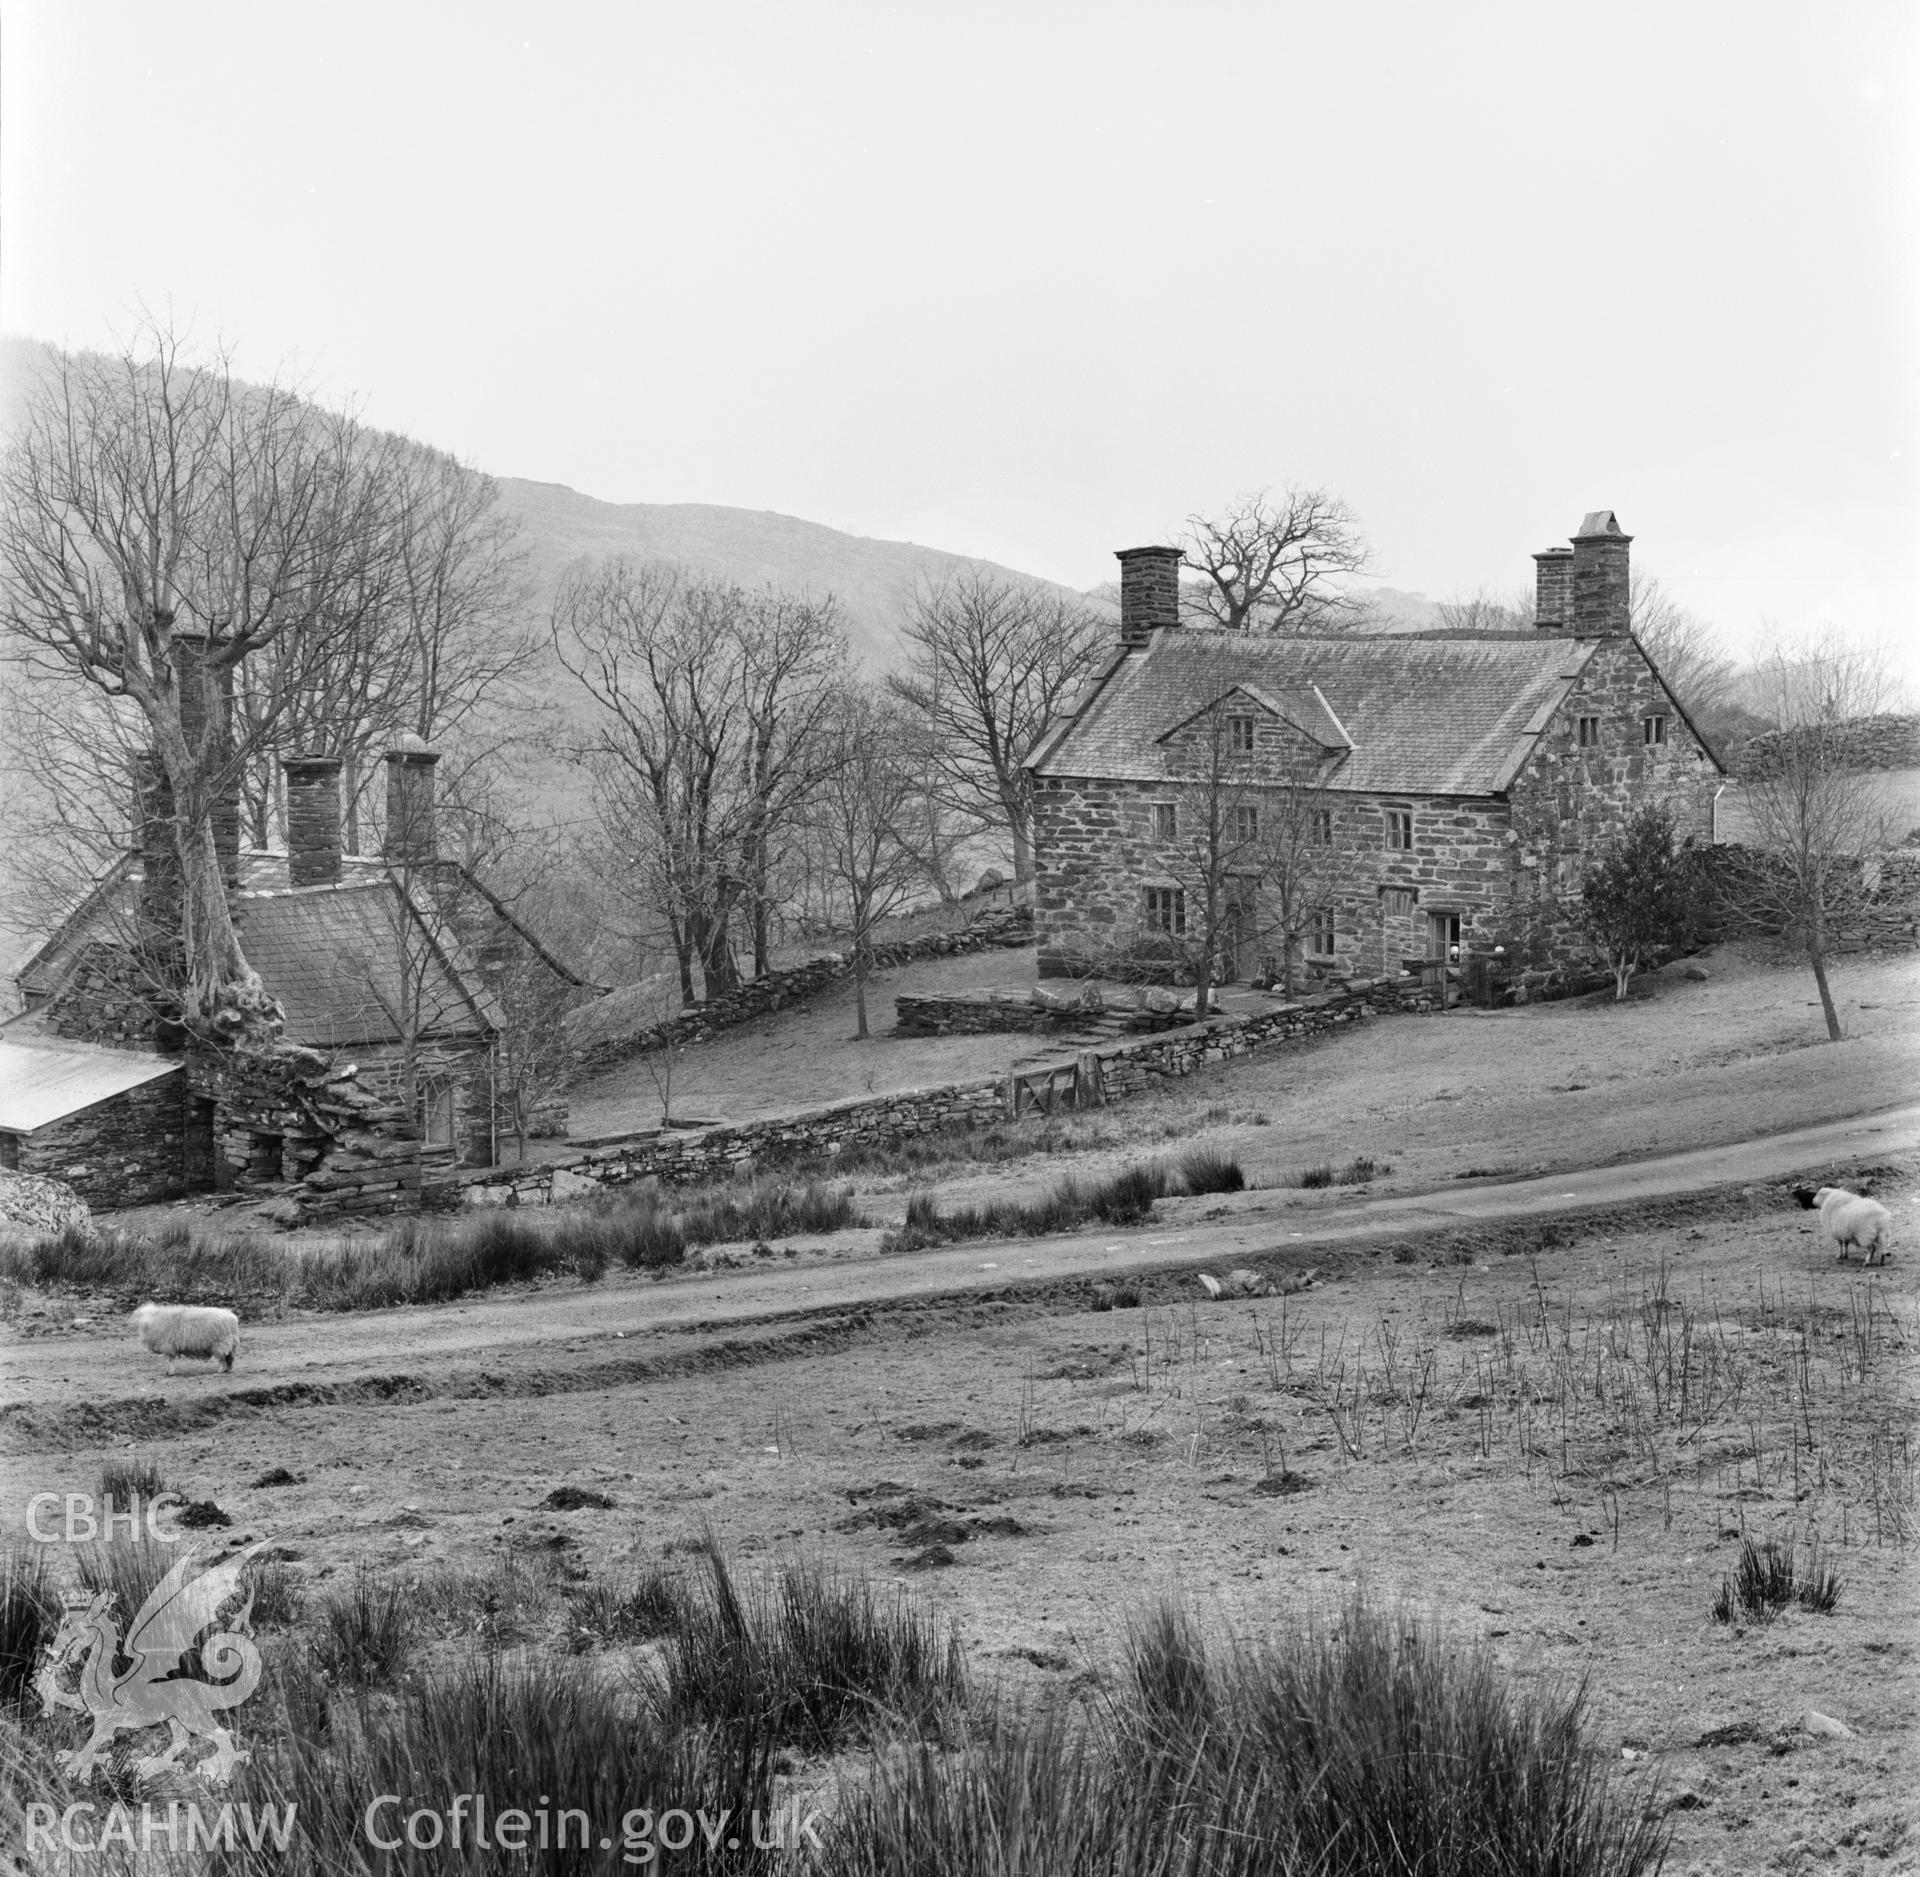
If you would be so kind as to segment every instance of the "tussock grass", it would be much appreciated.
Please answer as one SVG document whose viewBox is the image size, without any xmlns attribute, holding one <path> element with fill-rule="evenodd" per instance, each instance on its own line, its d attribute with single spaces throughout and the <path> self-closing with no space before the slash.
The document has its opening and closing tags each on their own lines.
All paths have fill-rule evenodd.
<svg viewBox="0 0 1920 1877">
<path fill-rule="evenodd" d="M 17 1708 L 29 1701 L 32 1679 L 39 1667 L 40 1651 L 59 1627 L 60 1599 L 48 1567 L 44 1547 L 11 1548 L 0 1559 L 0 1710 Z"/>
<path fill-rule="evenodd" d="M 1247 1183 L 1243 1169 L 1235 1157 L 1217 1148 L 1203 1147 L 1190 1150 L 1179 1158 L 1178 1168 L 1181 1184 L 1187 1194 L 1196 1195 L 1237 1192 L 1245 1189 Z"/>
<path fill-rule="evenodd" d="M 147 1510 L 158 1497 L 169 1491 L 169 1484 L 157 1464 L 144 1458 L 111 1458 L 104 1464 L 99 1477 L 98 1496 L 103 1511 L 137 1511 L 144 1521 Z"/>
<path fill-rule="evenodd" d="M 644 1570 L 622 1584 L 596 1578 L 576 1587 L 569 1595 L 569 1646 L 575 1653 L 654 1640 L 678 1630 L 688 1605 L 689 1593 L 681 1573 L 655 1566 Z"/>
<path fill-rule="evenodd" d="M 1484 1651 L 1458 1649 L 1412 1619 L 1378 1614 L 1356 1601 L 1336 1624 L 1299 1631 L 1276 1641 L 1209 1649 L 1185 1613 L 1159 1608 L 1133 1630 L 1126 1679 L 1106 1714 L 992 1704 L 957 1751 L 928 1743 L 881 1759 L 841 1810 L 826 1863 L 853 1877 L 961 1870 L 1222 1874 L 1226 1877 L 1359 1877 L 1413 1869 L 1439 1877 L 1550 1870 L 1564 1877 L 1634 1877 L 1660 1867 L 1668 1833 L 1642 1798 L 1615 1792 L 1587 1730 L 1585 1690 L 1514 1689 Z"/>
<path fill-rule="evenodd" d="M 1200 1150 L 1188 1155 L 1177 1167 L 1156 1163 L 1130 1167 L 1099 1182 L 1068 1176 L 1037 1200 L 1005 1200 L 943 1211 L 929 1192 L 909 1195 L 904 1224 L 883 1239 L 883 1250 L 908 1251 L 971 1239 L 1034 1236 L 1070 1231 L 1096 1221 L 1111 1225 L 1136 1225 L 1149 1217 L 1156 1199 L 1184 1193 L 1234 1191 L 1244 1186 L 1244 1176 L 1236 1160 L 1214 1150 Z"/>
<path fill-rule="evenodd" d="M 677 1267 L 690 1248 L 713 1243 L 830 1232 L 864 1225 L 848 1189 L 811 1179 L 798 1185 L 769 1180 L 738 1188 L 714 1188 L 668 1196 L 652 1185 L 581 1208 L 499 1209 L 457 1218 L 403 1218 L 388 1232 L 300 1253 L 253 1234 L 188 1240 L 184 1221 L 170 1221 L 158 1238 L 110 1229 L 64 1232 L 24 1248 L 0 1249 L 0 1274 L 34 1286 L 117 1292 L 127 1300 L 286 1304 L 327 1311 L 353 1311 L 446 1301 L 492 1287 L 562 1274 L 593 1283 L 614 1263 L 645 1269 Z"/>
<path fill-rule="evenodd" d="M 81 1585 L 88 1592 L 113 1591 L 115 1619 L 123 1626 L 128 1625 L 180 1555 L 176 1547 L 155 1542 L 143 1531 L 136 1540 L 117 1535 L 113 1539 L 74 1547 Z"/>
<path fill-rule="evenodd" d="M 902 1595 L 882 1595 L 864 1579 L 835 1575 L 812 1563 L 792 1562 L 771 1581 L 740 1584 L 717 1546 L 707 1545 L 707 1576 L 699 1593 L 685 1597 L 652 1704 L 661 1723 L 766 1736 L 783 1747 L 826 1748 L 869 1733 L 877 1722 L 926 1724 L 966 1692 L 965 1663 L 951 1627 L 920 1611 Z"/>
<path fill-rule="evenodd" d="M 383 1576 L 364 1561 L 356 1567 L 349 1585 L 320 1599 L 307 1640 L 310 1665 L 331 1683 L 358 1686 L 386 1686 L 407 1665 L 418 1641 L 418 1604 L 415 1586 L 400 1577 Z"/>
<path fill-rule="evenodd" d="M 1377 1162 L 1368 1156 L 1360 1156 L 1336 1168 L 1330 1161 L 1302 1171 L 1291 1183 L 1298 1188 L 1313 1189 L 1366 1184 L 1375 1178 L 1388 1176 L 1393 1170 L 1391 1163 Z"/>
<path fill-rule="evenodd" d="M 618 1872 L 654 1842 L 655 1820 L 677 1808 L 740 1820 L 774 1811 L 772 1756 L 763 1730 L 671 1730 L 584 1660 L 538 1655 L 475 1654 L 415 1681 L 396 1702 L 386 1691 L 334 1698 L 324 1744 L 314 1738 L 308 1716 L 287 1703 L 288 1684 L 232 1788 L 236 1801 L 297 1806 L 298 1835 L 289 1851 L 241 1849 L 229 1867 L 250 1877 L 323 1877 L 371 1869 L 364 1815 L 372 1795 L 397 1795 L 375 1821 L 383 1835 L 400 1839 L 407 1816 L 420 1809 L 445 1817 L 452 1794 L 484 1794 L 493 1817 L 513 1807 L 531 1816 L 525 1849 L 477 1848 L 470 1820 L 460 1849 L 400 1847 L 380 1854 L 376 1868 L 391 1873 L 429 1873 Z M 743 1831 L 740 1848 L 710 1847 L 698 1831 L 685 1852 L 655 1851 L 656 1866 L 703 1874 L 771 1869 Z M 545 1813 L 550 1847 L 540 1850 L 537 1820 Z"/>
<path fill-rule="evenodd" d="M 1841 1582 L 1836 1566 L 1813 1546 L 1803 1575 L 1792 1542 L 1746 1540 L 1742 1542 L 1741 1554 L 1733 1574 L 1724 1578 L 1711 1611 L 1716 1621 L 1730 1624 L 1738 1613 L 1755 1622 L 1767 1624 L 1796 1602 L 1813 1613 L 1830 1614 L 1837 1604 Z"/>
</svg>

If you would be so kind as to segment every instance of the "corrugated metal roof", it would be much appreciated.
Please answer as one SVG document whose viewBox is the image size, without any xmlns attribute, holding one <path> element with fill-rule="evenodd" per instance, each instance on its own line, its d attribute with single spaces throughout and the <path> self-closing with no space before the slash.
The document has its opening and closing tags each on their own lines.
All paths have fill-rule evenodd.
<svg viewBox="0 0 1920 1877">
<path fill-rule="evenodd" d="M 12 1133 L 29 1133 L 137 1087 L 180 1071 L 180 1062 L 171 1059 L 80 1044 L 34 1046 L 0 1040 L 0 1129 Z"/>
<path fill-rule="evenodd" d="M 1480 795 L 1504 790 L 1533 747 L 1531 725 L 1545 723 L 1596 649 L 1595 643 L 1543 637 L 1431 640 L 1384 635 L 1284 639 L 1211 629 L 1180 628 L 1155 632 L 1146 650 L 1129 654 L 1072 720 L 1051 730 L 1036 747 L 1032 765 L 1038 774 L 1157 781 L 1169 778 L 1164 733 L 1235 689 L 1260 687 L 1279 697 L 1318 690 L 1329 712 L 1355 747 L 1320 786 L 1342 792 Z"/>
</svg>

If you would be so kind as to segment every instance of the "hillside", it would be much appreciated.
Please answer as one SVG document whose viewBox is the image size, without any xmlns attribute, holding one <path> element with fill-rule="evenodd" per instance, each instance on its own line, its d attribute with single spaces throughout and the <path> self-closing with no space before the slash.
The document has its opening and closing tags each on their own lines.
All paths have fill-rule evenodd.
<svg viewBox="0 0 1920 1877">
<path fill-rule="evenodd" d="M 1035 581 L 1034 576 L 919 544 L 862 537 L 787 515 L 707 504 L 611 504 L 557 484 L 506 477 L 499 481 L 502 506 L 518 520 L 542 610 L 568 564 L 583 557 L 621 555 L 666 560 L 753 586 L 765 584 L 838 597 L 854 652 L 868 669 L 885 669 L 899 662 L 898 624 L 910 612 L 915 594 L 967 568 L 983 568 L 1013 581 Z"/>
</svg>

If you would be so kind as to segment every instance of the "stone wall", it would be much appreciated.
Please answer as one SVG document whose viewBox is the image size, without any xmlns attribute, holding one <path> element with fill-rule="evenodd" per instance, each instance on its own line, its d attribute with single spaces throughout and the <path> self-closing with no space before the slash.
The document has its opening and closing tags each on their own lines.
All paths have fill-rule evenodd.
<svg viewBox="0 0 1920 1877">
<path fill-rule="evenodd" d="M 1841 724 L 1823 735 L 1837 765 L 1849 770 L 1894 770 L 1920 767 L 1920 716 L 1885 714 Z M 1777 774 L 1793 744 L 1795 732 L 1773 731 L 1751 737 L 1742 751 L 1738 770 L 1741 775 L 1760 777 Z"/>
<path fill-rule="evenodd" d="M 774 970 L 651 1029 L 585 1044 L 575 1055 L 575 1076 L 591 1075 L 656 1049 L 701 1041 L 723 1030 L 762 1019 L 779 1010 L 807 1000 L 853 975 L 852 954 L 830 953 L 795 966 Z M 1032 911 L 1027 906 L 998 907 L 977 915 L 962 929 L 871 947 L 869 969 L 886 969 L 929 958 L 1000 948 L 1020 948 L 1032 942 Z"/>
<path fill-rule="evenodd" d="M 17 1171 L 61 1180 L 96 1209 L 150 1204 L 179 1196 L 185 1189 L 183 1077 L 175 1073 L 143 1084 L 19 1138 Z"/>
<path fill-rule="evenodd" d="M 405 1109 L 376 1090 L 360 1086 L 356 1065 L 339 1066 L 318 1051 L 284 1045 L 269 1051 L 193 1050 L 187 1062 L 191 1094 L 212 1102 L 217 1116 L 215 1148 L 222 1167 L 215 1184 L 234 1191 L 280 1196 L 282 1222 L 297 1223 L 430 1206 L 451 1189 L 453 1151 L 421 1143 Z"/>
<path fill-rule="evenodd" d="M 1840 871 L 1832 895 L 1833 910 L 1829 948 L 1833 955 L 1920 947 L 1920 849 L 1902 848 Z M 1736 845 L 1725 845 L 1708 850 L 1702 857 L 1706 883 L 1703 937 L 1709 942 L 1742 937 L 1794 938 L 1794 933 L 1774 909 L 1779 902 L 1765 883 L 1781 864 L 1762 851 Z"/>
<path fill-rule="evenodd" d="M 1035 1069 L 986 1080 L 849 1100 L 787 1116 L 689 1133 L 612 1141 L 559 1164 L 466 1176 L 465 1202 L 470 1205 L 544 1204 L 651 1180 L 667 1186 L 702 1184 L 766 1164 L 831 1157 L 852 1143 L 889 1145 L 935 1129 L 987 1125 L 1010 1118 L 1019 1095 L 1015 1084 L 1031 1084 L 1047 1072 Z M 1436 997 L 1415 977 L 1358 979 L 1340 992 L 1280 1005 L 1243 1018 L 1214 1018 L 1157 1036 L 1115 1043 L 1086 1053 L 1099 1058 L 1105 1101 L 1123 1100 L 1153 1085 L 1258 1050 L 1293 1044 L 1387 1014 L 1432 1011 Z M 1074 1067 L 1064 1059 L 1055 1072 Z"/>
<path fill-rule="evenodd" d="M 1135 995 L 1105 993 L 1094 984 L 1066 994 L 1037 984 L 1024 995 L 990 990 L 934 995 L 901 995 L 896 997 L 896 1036 L 997 1033 L 1086 1034 L 1089 1030 L 1152 1031 L 1167 1029 L 1194 1020 L 1194 996 L 1181 1000 L 1169 991 L 1147 990 Z"/>
</svg>

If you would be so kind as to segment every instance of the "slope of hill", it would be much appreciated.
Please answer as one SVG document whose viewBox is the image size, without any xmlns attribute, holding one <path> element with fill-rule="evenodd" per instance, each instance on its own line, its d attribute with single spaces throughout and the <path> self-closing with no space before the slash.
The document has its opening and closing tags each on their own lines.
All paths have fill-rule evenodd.
<svg viewBox="0 0 1920 1877">
<path fill-rule="evenodd" d="M 968 568 L 982 569 L 1012 581 L 1048 585 L 1018 571 L 918 544 L 861 537 L 787 515 L 706 504 L 616 504 L 598 500 L 558 484 L 500 478 L 501 505 L 519 521 L 542 611 L 567 566 L 580 558 L 617 555 L 671 561 L 703 574 L 721 575 L 747 586 L 770 585 L 838 598 L 854 653 L 867 669 L 885 669 L 900 663 L 899 629 L 917 594 Z"/>
</svg>

